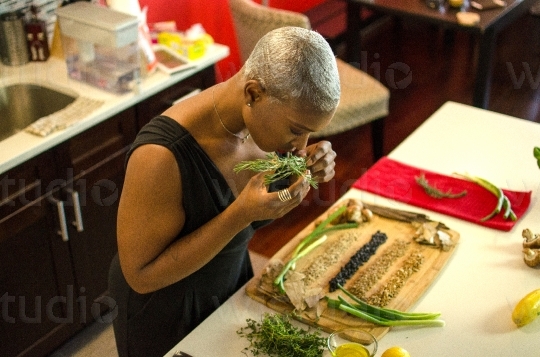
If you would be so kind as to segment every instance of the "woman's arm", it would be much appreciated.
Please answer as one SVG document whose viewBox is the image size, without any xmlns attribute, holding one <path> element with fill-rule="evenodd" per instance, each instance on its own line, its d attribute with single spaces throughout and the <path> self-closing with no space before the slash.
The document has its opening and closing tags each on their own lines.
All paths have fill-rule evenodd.
<svg viewBox="0 0 540 357">
<path fill-rule="evenodd" d="M 129 285 L 138 293 L 148 293 L 170 285 L 190 275 L 206 264 L 221 251 L 234 236 L 254 221 L 281 217 L 299 204 L 303 199 L 309 190 L 309 184 L 304 180 L 297 180 L 290 188 L 293 199 L 281 203 L 276 193 L 268 193 L 264 183 L 264 173 L 253 176 L 233 203 L 221 213 L 198 229 L 178 240 L 174 240 L 185 224 L 185 214 L 182 204 L 181 174 L 173 154 L 167 149 L 158 145 L 144 145 L 134 151 L 128 162 L 123 190 L 120 201 L 117 227 L 119 256 L 122 270 Z"/>
</svg>

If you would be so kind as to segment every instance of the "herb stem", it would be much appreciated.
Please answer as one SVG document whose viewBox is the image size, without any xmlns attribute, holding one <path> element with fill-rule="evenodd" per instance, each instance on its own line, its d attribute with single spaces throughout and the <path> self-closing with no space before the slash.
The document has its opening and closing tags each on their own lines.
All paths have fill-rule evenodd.
<svg viewBox="0 0 540 357">
<path fill-rule="evenodd" d="M 462 197 L 467 194 L 467 190 L 457 193 L 452 193 L 450 189 L 446 192 L 439 190 L 436 186 L 430 185 L 426 178 L 424 173 L 421 173 L 421 175 L 415 178 L 417 183 L 424 188 L 425 192 L 432 197 L 437 198 L 457 198 Z"/>
</svg>

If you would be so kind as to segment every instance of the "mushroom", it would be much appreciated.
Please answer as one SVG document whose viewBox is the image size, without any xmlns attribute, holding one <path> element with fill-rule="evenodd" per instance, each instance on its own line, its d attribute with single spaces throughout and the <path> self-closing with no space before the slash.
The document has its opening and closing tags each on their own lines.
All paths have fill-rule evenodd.
<svg viewBox="0 0 540 357">
<path fill-rule="evenodd" d="M 523 247 L 525 248 L 538 249 L 540 248 L 540 234 L 533 234 L 531 230 L 529 229 L 524 229 L 522 233 L 522 237 L 524 238 L 523 243 Z"/>
<path fill-rule="evenodd" d="M 437 230 L 437 232 L 435 236 L 435 241 L 438 247 L 439 245 L 443 251 L 449 251 L 451 247 L 453 247 L 454 243 L 451 238 L 450 234 L 442 230 Z"/>
<path fill-rule="evenodd" d="M 346 210 L 345 213 L 345 221 L 348 222 L 354 222 L 361 223 L 362 221 L 362 215 L 360 206 L 354 205 L 349 205 Z"/>
<path fill-rule="evenodd" d="M 444 251 L 448 251 L 453 247 L 454 243 L 452 239 L 450 234 L 443 230 L 438 222 L 425 222 L 423 223 L 413 222 L 413 226 L 417 228 L 413 238 L 417 243 L 431 246 L 442 249 Z"/>
<path fill-rule="evenodd" d="M 361 215 L 362 219 L 364 222 L 368 222 L 372 220 L 373 216 L 373 215 L 372 211 L 366 208 L 363 208 L 361 211 Z"/>
<path fill-rule="evenodd" d="M 535 249 L 525 248 L 523 249 L 524 257 L 524 261 L 528 266 L 533 267 L 540 265 L 540 249 Z"/>
</svg>

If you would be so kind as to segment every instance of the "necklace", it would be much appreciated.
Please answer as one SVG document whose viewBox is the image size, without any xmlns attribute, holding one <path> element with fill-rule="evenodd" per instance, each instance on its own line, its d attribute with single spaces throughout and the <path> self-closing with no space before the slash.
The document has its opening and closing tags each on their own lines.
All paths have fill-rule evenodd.
<svg viewBox="0 0 540 357">
<path fill-rule="evenodd" d="M 215 94 L 214 96 L 215 91 L 215 87 L 213 87 L 212 90 L 213 107 L 221 125 L 228 133 L 236 137 L 242 141 L 242 144 L 246 142 L 249 138 L 250 137 L 250 133 L 249 133 L 244 137 L 235 133 L 231 132 L 224 124 L 217 109 L 215 99 Z"/>
</svg>

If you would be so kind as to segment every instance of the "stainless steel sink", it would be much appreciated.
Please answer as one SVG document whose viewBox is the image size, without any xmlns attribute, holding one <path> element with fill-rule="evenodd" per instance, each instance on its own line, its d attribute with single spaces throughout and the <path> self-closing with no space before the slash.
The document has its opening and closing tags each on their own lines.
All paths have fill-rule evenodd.
<svg viewBox="0 0 540 357">
<path fill-rule="evenodd" d="M 47 86 L 27 83 L 23 83 L 0 87 L 0 141 L 3 140 L 20 131 L 32 123 L 41 118 L 56 112 L 64 108 L 75 100 L 78 94 L 62 89 L 57 90 Z"/>
</svg>

